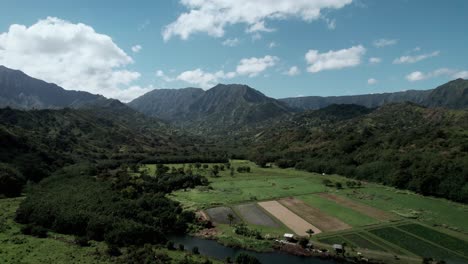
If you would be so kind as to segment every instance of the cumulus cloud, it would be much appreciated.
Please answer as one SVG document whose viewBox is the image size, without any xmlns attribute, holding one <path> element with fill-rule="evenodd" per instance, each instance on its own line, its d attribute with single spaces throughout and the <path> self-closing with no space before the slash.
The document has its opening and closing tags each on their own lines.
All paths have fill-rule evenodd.
<svg viewBox="0 0 468 264">
<path fill-rule="evenodd" d="M 255 57 L 242 59 L 238 65 L 236 69 L 236 72 L 240 75 L 248 75 L 249 77 L 253 77 L 266 70 L 267 68 L 272 67 L 276 64 L 279 59 L 278 57 L 268 55 L 262 58 L 257 58 Z"/>
<path fill-rule="evenodd" d="M 76 24 L 53 17 L 49 17 L 29 26 L 14 24 L 9 27 L 8 31 L 0 34 L 0 64 L 12 68 L 22 70 L 27 74 L 46 81 L 55 83 L 67 89 L 80 90 L 100 94 L 125 101 L 131 97 L 125 93 L 133 93 L 137 96 L 148 91 L 149 89 L 130 85 L 140 77 L 140 73 L 126 69 L 124 67 L 133 63 L 133 59 L 114 43 L 111 37 L 98 33 L 90 26 L 80 23 Z"/>
<path fill-rule="evenodd" d="M 398 40 L 394 39 L 386 39 L 382 38 L 382 39 L 375 40 L 373 43 L 373 45 L 379 48 L 386 47 L 386 46 L 390 46 L 394 45 L 398 43 Z"/>
<path fill-rule="evenodd" d="M 297 66 L 293 66 L 288 69 L 290 70 L 285 71 L 283 74 L 290 76 L 296 76 L 300 74 L 300 71 L 298 67 Z"/>
<path fill-rule="evenodd" d="M 240 42 L 238 38 L 229 38 L 231 39 L 227 39 L 222 42 L 223 47 L 224 46 L 233 47 L 237 46 Z"/>
<path fill-rule="evenodd" d="M 166 26 L 163 30 L 162 34 L 165 41 L 177 36 L 184 40 L 189 38 L 193 33 L 205 33 L 214 37 L 221 37 L 224 35 L 226 26 L 242 23 L 247 26 L 246 31 L 251 33 L 261 31 L 268 32 L 274 30 L 266 25 L 267 20 L 279 20 L 294 17 L 309 22 L 320 18 L 322 9 L 339 9 L 351 3 L 353 0 L 333 0 L 329 1 L 309 0 L 259 0 L 255 1 L 245 0 L 228 1 L 224 0 L 182 0 L 179 2 L 189 10 L 180 15 L 177 20 Z"/>
<path fill-rule="evenodd" d="M 318 50 L 309 50 L 305 56 L 306 60 L 309 65 L 307 69 L 308 72 L 315 73 L 326 70 L 331 70 L 340 69 L 344 68 L 358 66 L 361 62 L 361 57 L 365 54 L 366 50 L 363 46 L 359 45 L 360 46 L 354 46 L 350 48 L 334 51 L 330 51 L 320 54 Z"/>
<path fill-rule="evenodd" d="M 209 88 L 213 86 L 218 83 L 220 79 L 229 79 L 235 77 L 235 73 L 232 72 L 226 73 L 224 71 L 220 71 L 213 73 L 205 72 L 199 68 L 197 69 L 183 72 L 176 77 L 177 80 L 183 81 L 192 84 L 196 85 L 202 88 Z"/>
<path fill-rule="evenodd" d="M 137 53 L 141 51 L 142 50 L 142 46 L 140 45 L 135 45 L 133 46 L 132 46 L 131 50 L 135 53 Z"/>
<path fill-rule="evenodd" d="M 435 51 L 431 53 L 421 54 L 422 55 L 407 56 L 402 56 L 398 58 L 397 58 L 392 62 L 395 64 L 409 64 L 414 63 L 430 58 L 438 56 L 440 53 L 440 51 Z"/>
<path fill-rule="evenodd" d="M 428 79 L 437 77 L 444 76 L 455 79 L 460 78 L 468 78 L 468 71 L 462 71 L 453 69 L 445 68 L 441 68 L 439 69 L 425 73 L 420 71 L 416 71 L 411 73 L 406 76 L 406 79 L 411 82 L 414 82 Z"/>
<path fill-rule="evenodd" d="M 241 59 L 237 66 L 235 71 L 226 72 L 221 70 L 216 72 L 206 72 L 199 68 L 194 70 L 190 70 L 180 73 L 177 77 L 173 78 L 169 77 L 161 70 L 156 71 L 156 75 L 167 82 L 177 81 L 182 81 L 205 89 L 213 86 L 223 80 L 231 79 L 238 76 L 242 76 L 255 77 L 269 68 L 274 66 L 280 59 L 274 56 L 266 55 L 264 58 L 258 58 L 254 57 Z"/>
<path fill-rule="evenodd" d="M 368 79 L 367 83 L 370 85 L 373 85 L 377 83 L 378 82 L 375 78 L 372 78 Z"/>
<path fill-rule="evenodd" d="M 369 63 L 372 64 L 377 64 L 381 62 L 383 60 L 380 58 L 376 57 L 372 57 L 370 58 L 369 59 Z"/>
</svg>

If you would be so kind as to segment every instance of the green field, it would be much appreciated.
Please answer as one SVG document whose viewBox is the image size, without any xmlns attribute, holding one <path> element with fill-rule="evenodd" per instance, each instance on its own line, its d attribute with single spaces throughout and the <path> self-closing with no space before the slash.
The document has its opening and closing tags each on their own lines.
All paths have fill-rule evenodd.
<svg viewBox="0 0 468 264">
<path fill-rule="evenodd" d="M 200 188 L 188 191 L 178 191 L 172 194 L 171 198 L 181 202 L 187 207 L 193 209 L 202 209 L 222 205 L 229 205 L 241 203 L 249 201 L 268 200 L 282 197 L 295 196 L 314 193 L 325 192 L 329 189 L 322 184 L 323 179 L 328 178 L 344 183 L 347 180 L 343 177 L 329 175 L 325 176 L 318 174 L 305 172 L 292 169 L 264 168 L 256 167 L 252 162 L 235 160 L 232 163 L 234 167 L 243 166 L 251 166 L 252 173 L 237 173 L 231 178 L 228 170 L 222 171 L 219 178 L 209 177 L 208 172 L 202 169 L 194 171 L 207 176 L 211 182 L 212 191 L 204 188 Z M 153 165 L 149 165 L 150 171 L 154 170 Z"/>
<path fill-rule="evenodd" d="M 366 188 L 359 189 L 356 193 L 352 190 L 342 190 L 339 194 L 360 202 L 386 211 L 398 213 L 404 215 L 410 213 L 417 219 L 432 225 L 442 225 L 452 229 L 464 232 L 468 232 L 468 206 L 443 199 L 422 196 L 408 191 L 403 191 L 370 183 Z"/>
<path fill-rule="evenodd" d="M 346 207 L 340 205 L 334 202 L 313 194 L 311 195 L 305 195 L 297 196 L 298 199 L 302 200 L 308 204 L 314 207 L 319 208 L 326 213 L 339 219 L 348 224 L 352 226 L 360 226 L 378 223 L 378 220 L 372 218 L 368 216 L 358 212 Z"/>
</svg>

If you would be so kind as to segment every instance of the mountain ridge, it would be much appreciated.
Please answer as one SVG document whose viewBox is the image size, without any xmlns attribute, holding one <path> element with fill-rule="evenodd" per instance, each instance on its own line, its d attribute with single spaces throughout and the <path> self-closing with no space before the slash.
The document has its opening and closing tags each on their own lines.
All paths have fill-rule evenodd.
<svg viewBox="0 0 468 264">
<path fill-rule="evenodd" d="M 55 84 L 46 82 L 42 80 L 32 77 L 19 70 L 10 69 L 4 66 L 0 65 L 0 107 L 11 107 L 17 109 L 58 109 L 67 107 L 74 108 L 78 108 L 86 104 L 96 103 L 107 99 L 101 95 L 97 95 L 82 91 L 67 90 Z"/>
</svg>

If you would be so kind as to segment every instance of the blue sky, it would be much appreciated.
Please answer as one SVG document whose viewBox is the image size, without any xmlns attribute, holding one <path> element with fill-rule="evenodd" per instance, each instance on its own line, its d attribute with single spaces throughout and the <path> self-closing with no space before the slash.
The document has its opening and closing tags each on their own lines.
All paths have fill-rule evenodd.
<svg viewBox="0 0 468 264">
<path fill-rule="evenodd" d="M 67 89 L 85 90 L 128 101 L 154 88 L 202 87 L 206 89 L 218 83 L 240 83 L 247 84 L 274 98 L 313 95 L 326 96 L 389 92 L 411 89 L 430 89 L 456 77 L 468 78 L 468 0 L 402 0 L 383 1 L 371 0 L 332 0 L 328 1 L 294 0 L 223 1 L 219 0 L 115 1 L 74 1 L 56 0 L 42 1 L 0 0 L 0 64 L 23 71 L 32 76 L 56 83 Z"/>
</svg>

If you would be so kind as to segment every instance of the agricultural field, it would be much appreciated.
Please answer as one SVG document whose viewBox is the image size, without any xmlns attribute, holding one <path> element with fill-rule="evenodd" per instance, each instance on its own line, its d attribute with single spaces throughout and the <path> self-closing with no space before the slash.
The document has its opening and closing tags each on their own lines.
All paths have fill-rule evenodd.
<svg viewBox="0 0 468 264">
<path fill-rule="evenodd" d="M 279 200 L 280 203 L 288 208 L 292 211 L 300 216 L 308 222 L 313 223 L 317 228 L 319 232 L 315 232 L 316 234 L 320 232 L 337 231 L 351 228 L 351 226 L 334 217 L 322 212 L 322 211 L 317 208 L 308 205 L 304 202 L 298 199 L 294 198 L 284 198 Z"/>
<path fill-rule="evenodd" d="M 284 233 L 294 233 L 299 236 L 309 237 L 308 229 L 314 231 L 311 239 L 321 246 L 346 243 L 354 253 L 363 252 L 368 255 L 391 262 L 399 258 L 401 263 L 419 263 L 422 257 L 430 257 L 450 263 L 468 263 L 467 250 L 468 246 L 468 206 L 441 199 L 432 198 L 371 183 L 362 182 L 362 186 L 358 188 L 347 187 L 346 182 L 350 180 L 337 175 L 324 175 L 299 171 L 293 169 L 261 168 L 248 161 L 232 160 L 231 167 L 248 166 L 252 169 L 250 173 L 237 173 L 231 174 L 229 169 L 221 170 L 218 177 L 210 177 L 209 168 L 194 169 L 199 173 L 208 177 L 210 185 L 170 194 L 171 198 L 180 202 L 188 209 L 203 210 L 216 225 L 218 230 L 217 238 L 225 244 L 257 249 L 267 248 L 270 242 L 266 240 L 256 241 L 250 237 L 243 237 L 233 233 L 233 228 L 228 224 L 227 213 L 234 216 L 233 223 L 245 223 L 249 228 L 259 231 L 264 235 L 280 238 Z M 336 183 L 341 183 L 344 188 L 336 188 Z M 328 180 L 335 184 L 324 184 L 324 180 Z M 173 165 L 178 167 L 191 165 Z"/>
<path fill-rule="evenodd" d="M 240 216 L 247 222 L 250 224 L 270 227 L 279 228 L 280 224 L 276 221 L 256 204 L 255 203 L 252 203 L 248 204 L 244 204 L 235 206 L 235 211 L 237 211 Z"/>
<path fill-rule="evenodd" d="M 214 207 L 216 208 L 211 208 L 204 211 L 207 213 L 211 220 L 217 223 L 226 224 L 235 224 L 240 223 L 240 219 L 234 212 L 231 208 L 227 207 Z M 232 220 L 228 219 L 230 214 L 233 218 Z"/>
</svg>

